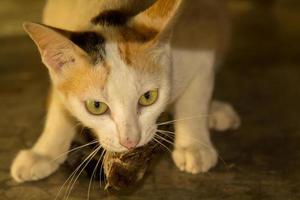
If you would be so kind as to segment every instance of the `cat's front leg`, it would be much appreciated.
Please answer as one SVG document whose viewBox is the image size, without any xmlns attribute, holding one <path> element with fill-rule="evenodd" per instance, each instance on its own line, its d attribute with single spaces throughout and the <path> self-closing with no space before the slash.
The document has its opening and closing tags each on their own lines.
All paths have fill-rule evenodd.
<svg viewBox="0 0 300 200">
<path fill-rule="evenodd" d="M 46 122 L 44 130 L 42 134 L 36 143 L 33 148 L 25 150 L 20 151 L 13 162 L 11 169 L 11 175 L 17 182 L 21 182 L 41 179 L 48 176 L 58 169 L 59 165 L 66 159 L 67 154 L 64 154 L 69 148 L 75 133 L 75 127 L 70 118 L 67 114 L 63 106 L 57 96 L 53 93 L 50 104 Z"/>
<path fill-rule="evenodd" d="M 179 98 L 175 104 L 175 119 L 179 121 L 175 121 L 175 139 L 174 150 L 172 156 L 175 163 L 180 170 L 195 174 L 201 172 L 207 172 L 212 167 L 216 165 L 218 156 L 216 151 L 211 142 L 208 127 L 208 115 L 212 91 L 213 89 L 214 73 L 212 68 L 207 67 L 202 69 L 194 78 L 182 96 Z"/>
</svg>

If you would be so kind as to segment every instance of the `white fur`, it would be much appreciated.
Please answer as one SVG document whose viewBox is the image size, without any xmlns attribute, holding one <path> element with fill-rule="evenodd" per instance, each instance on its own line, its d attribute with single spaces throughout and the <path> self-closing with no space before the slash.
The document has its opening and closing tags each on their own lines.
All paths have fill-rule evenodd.
<svg viewBox="0 0 300 200">
<path fill-rule="evenodd" d="M 241 121 L 238 115 L 231 105 L 227 103 L 218 101 L 213 101 L 211 105 L 209 120 L 209 127 L 218 131 L 224 131 L 230 129 L 237 129 L 241 125 Z"/>
<path fill-rule="evenodd" d="M 75 133 L 75 129 L 74 125 L 70 120 L 66 114 L 62 105 L 57 97 L 57 95 L 53 95 L 51 101 L 44 130 L 41 136 L 32 149 L 28 150 L 24 150 L 19 153 L 13 162 L 11 169 L 11 174 L 14 179 L 19 182 L 34 180 L 46 177 L 56 170 L 61 163 L 66 159 L 67 154 L 61 155 L 69 149 L 70 145 Z"/>
<path fill-rule="evenodd" d="M 190 120 L 184 120 L 175 122 L 175 129 L 176 133 L 175 144 L 175 148 L 173 154 L 173 158 L 176 165 L 182 170 L 192 173 L 205 172 L 217 163 L 217 154 L 211 142 L 208 127 L 208 114 L 212 91 L 213 90 L 214 72 L 214 52 L 209 52 L 178 50 L 174 50 L 174 70 L 177 75 L 176 81 L 173 83 L 185 83 L 183 90 L 179 87 L 175 87 L 174 90 L 178 90 L 181 92 L 178 98 L 175 103 L 174 109 L 175 119 L 193 118 Z M 192 70 L 186 70 L 180 66 L 184 66 Z M 195 62 L 190 62 L 191 59 Z M 176 86 L 177 84 L 172 85 Z"/>
</svg>

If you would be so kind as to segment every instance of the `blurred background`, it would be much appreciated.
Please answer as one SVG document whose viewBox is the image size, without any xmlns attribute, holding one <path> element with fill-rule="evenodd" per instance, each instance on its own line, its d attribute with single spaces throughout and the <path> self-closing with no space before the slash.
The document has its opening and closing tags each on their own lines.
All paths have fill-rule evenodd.
<svg viewBox="0 0 300 200">
<path fill-rule="evenodd" d="M 212 133 L 213 140 L 220 154 L 219 165 L 208 173 L 195 176 L 181 173 L 175 168 L 169 155 L 165 155 L 147 177 L 141 186 L 131 194 L 121 194 L 122 199 L 235 199 L 239 200 L 248 199 L 300 199 L 300 122 L 299 117 L 300 105 L 300 0 L 227 0 L 226 2 L 232 25 L 232 35 L 231 44 L 225 61 L 217 76 L 215 96 L 219 99 L 231 102 L 240 114 L 242 119 L 242 127 L 236 131 L 229 131 L 225 133 Z M 41 130 L 44 122 L 46 97 L 49 84 L 46 68 L 42 66 L 37 50 L 33 44 L 25 34 L 21 25 L 24 20 L 40 22 L 44 0 L 0 0 L 0 156 L 0 193 L 1 199 L 28 199 L 33 200 L 54 199 L 55 195 L 70 173 L 68 169 L 63 167 L 52 176 L 42 181 L 18 185 L 11 180 L 9 173 L 10 164 L 16 153 L 22 148 L 27 148 L 33 145 Z M 82 176 L 79 180 L 69 199 L 86 199 L 88 187 L 88 179 Z M 98 188 L 96 183 L 96 187 L 92 188 L 91 199 L 117 199 L 121 196 L 113 196 Z"/>
</svg>

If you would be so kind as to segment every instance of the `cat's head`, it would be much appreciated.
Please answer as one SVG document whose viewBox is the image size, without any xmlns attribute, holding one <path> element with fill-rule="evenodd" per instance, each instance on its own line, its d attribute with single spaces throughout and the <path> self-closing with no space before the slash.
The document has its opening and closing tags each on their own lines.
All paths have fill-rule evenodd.
<svg viewBox="0 0 300 200">
<path fill-rule="evenodd" d="M 39 24 L 29 23 L 24 24 L 25 29 L 36 44 L 41 54 L 42 60 L 49 70 L 54 89 L 60 97 L 69 111 L 86 126 L 92 129 L 96 134 L 102 146 L 107 150 L 119 152 L 146 144 L 154 137 L 156 129 L 156 121 L 167 105 L 171 91 L 171 66 L 169 38 L 172 21 L 179 6 L 179 1 L 160 1 L 145 11 L 127 19 L 115 17 L 123 17 L 120 12 L 110 11 L 96 17 L 92 20 L 94 24 L 92 29 L 84 32 L 73 32 L 62 30 Z M 112 19 L 117 20 L 118 24 L 110 24 Z"/>
</svg>

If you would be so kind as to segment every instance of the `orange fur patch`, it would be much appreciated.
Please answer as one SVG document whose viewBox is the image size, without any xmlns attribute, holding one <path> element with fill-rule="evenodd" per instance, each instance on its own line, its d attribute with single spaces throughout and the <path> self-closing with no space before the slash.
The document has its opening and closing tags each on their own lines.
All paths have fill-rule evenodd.
<svg viewBox="0 0 300 200">
<path fill-rule="evenodd" d="M 109 73 L 110 73 L 110 68 L 108 64 L 104 62 L 101 67 L 99 66 L 92 68 L 89 66 L 85 66 L 75 67 L 68 71 L 65 79 L 62 83 L 58 85 L 58 89 L 62 92 L 67 95 L 75 95 L 80 96 L 89 88 L 96 88 L 103 89 L 107 81 Z"/>
<path fill-rule="evenodd" d="M 154 62 L 146 55 L 149 55 L 140 45 L 132 43 L 128 43 L 124 42 L 125 43 L 119 43 L 119 50 L 121 57 L 125 62 L 129 66 L 142 71 L 153 72 L 154 70 L 155 72 L 158 67 L 159 66 L 155 66 L 152 62 Z"/>
<path fill-rule="evenodd" d="M 155 34 L 156 34 L 154 30 L 149 31 L 146 36 L 144 35 L 141 39 L 141 34 L 136 34 L 136 39 L 132 38 L 135 37 L 133 33 L 130 33 L 130 38 L 126 37 L 128 33 L 122 33 L 123 37 L 123 39 L 118 42 L 118 47 L 121 58 L 126 64 L 141 71 L 146 71 L 150 73 L 157 71 L 159 68 L 154 62 L 151 52 L 155 39 L 153 39 Z"/>
</svg>

